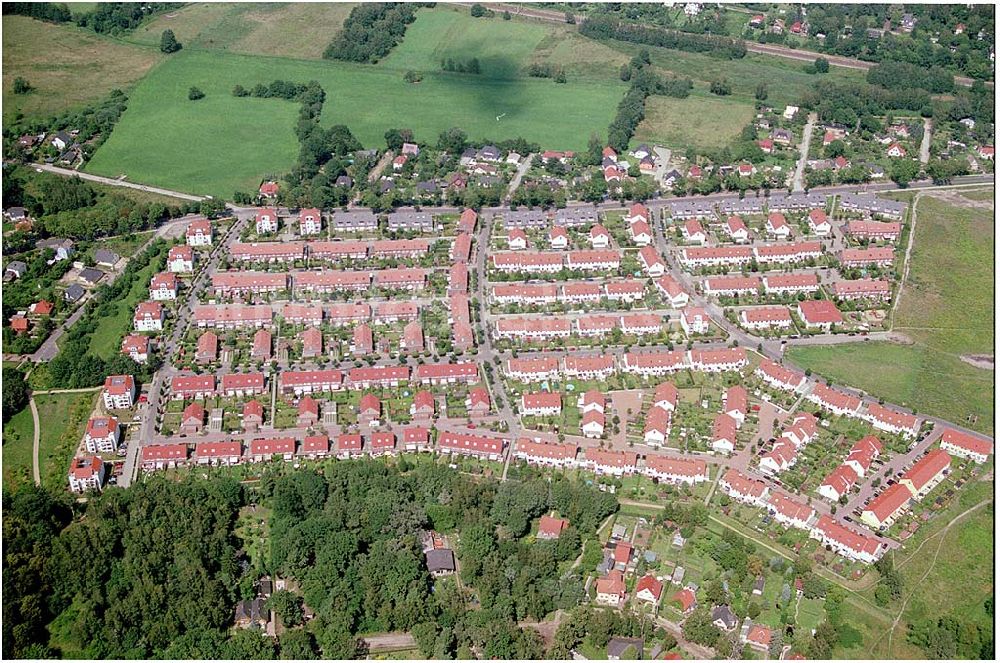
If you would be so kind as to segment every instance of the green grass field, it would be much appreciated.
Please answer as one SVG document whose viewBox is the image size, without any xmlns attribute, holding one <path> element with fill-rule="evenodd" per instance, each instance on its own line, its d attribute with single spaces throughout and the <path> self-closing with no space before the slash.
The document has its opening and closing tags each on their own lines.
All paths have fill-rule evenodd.
<svg viewBox="0 0 1000 663">
<path fill-rule="evenodd" d="M 346 123 L 365 146 L 380 146 L 387 127 L 410 127 L 419 140 L 433 141 L 441 131 L 454 126 L 462 127 L 473 138 L 503 139 L 520 136 L 559 149 L 583 149 L 592 131 L 603 132 L 613 117 L 625 84 L 570 83 L 562 86 L 543 79 L 486 79 L 470 75 L 431 72 L 418 84 L 406 84 L 398 70 L 345 63 L 298 61 L 217 53 L 181 51 L 145 78 L 133 93 L 129 107 L 113 133 L 86 168 L 91 173 L 113 176 L 125 173 L 133 180 L 188 192 L 230 197 L 235 189 L 254 189 L 262 176 L 289 170 L 299 149 L 292 130 L 299 110 L 295 104 L 280 100 L 235 98 L 230 94 L 234 84 L 249 86 L 279 78 L 298 81 L 318 80 L 328 92 L 322 118 L 323 125 Z M 203 90 L 207 97 L 194 103 L 187 99 L 187 89 L 194 84 Z"/>
<path fill-rule="evenodd" d="M 862 389 L 896 403 L 963 424 L 986 433 L 993 433 L 994 400 L 993 374 L 962 361 L 963 354 L 993 354 L 993 219 L 989 209 L 962 207 L 924 195 L 918 204 L 916 237 L 911 259 L 911 270 L 900 301 L 894 328 L 914 340 L 912 345 L 873 343 L 790 348 L 788 355 L 792 362 L 837 381 Z"/>
<path fill-rule="evenodd" d="M 31 415 L 30 407 L 26 407 L 11 418 L 3 428 L 3 445 L 2 449 L 3 477 L 3 491 L 11 491 L 22 485 L 32 482 L 32 469 L 33 419 Z"/>
<path fill-rule="evenodd" d="M 754 107 L 752 103 L 732 98 L 703 95 L 692 95 L 685 99 L 657 96 L 647 98 L 645 118 L 638 127 L 634 138 L 635 142 L 652 142 L 663 143 L 675 149 L 690 147 L 705 149 L 723 147 L 737 137 L 742 128 L 754 118 Z"/>
<path fill-rule="evenodd" d="M 381 67 L 403 70 L 411 69 L 426 72 L 440 70 L 441 60 L 448 57 L 462 62 L 475 57 L 480 61 L 483 78 L 516 78 L 522 65 L 526 61 L 549 31 L 543 24 L 477 19 L 471 17 L 467 11 L 441 10 L 419 11 L 416 21 L 409 27 L 402 42 L 380 63 Z"/>
<path fill-rule="evenodd" d="M 87 420 L 98 395 L 97 391 L 84 393 L 42 394 L 35 397 L 41 427 L 39 450 L 40 473 L 43 487 L 60 488 L 66 484 L 66 473 L 77 445 L 82 438 L 86 429 Z"/>
<path fill-rule="evenodd" d="M 143 44 L 158 45 L 163 30 L 172 29 L 184 48 L 220 50 L 251 54 L 274 55 L 296 58 L 319 59 L 332 38 L 341 28 L 344 20 L 354 7 L 353 3 L 194 3 L 172 12 L 161 14 L 136 30 L 129 38 Z"/>
<path fill-rule="evenodd" d="M 127 89 L 144 76 L 162 57 L 158 50 L 127 44 L 69 25 L 55 25 L 20 16 L 3 16 L 3 67 L 4 119 L 13 118 L 18 112 L 28 115 L 50 115 L 77 108 L 106 96 L 113 88 Z M 12 90 L 14 77 L 25 77 L 34 89 L 26 95 L 13 95 Z"/>
</svg>

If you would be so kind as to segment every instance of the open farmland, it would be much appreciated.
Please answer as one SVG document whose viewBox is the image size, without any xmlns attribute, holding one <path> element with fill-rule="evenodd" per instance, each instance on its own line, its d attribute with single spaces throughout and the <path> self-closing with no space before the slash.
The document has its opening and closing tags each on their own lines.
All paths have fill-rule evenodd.
<svg viewBox="0 0 1000 663">
<path fill-rule="evenodd" d="M 230 92 L 236 83 L 249 87 L 277 79 L 320 82 L 328 94 L 321 121 L 325 125 L 346 123 L 365 146 L 381 146 L 388 127 L 410 127 L 419 140 L 433 141 L 441 131 L 454 126 L 462 127 L 473 139 L 523 138 L 561 149 L 583 149 L 592 132 L 604 132 L 625 89 L 624 84 L 572 83 L 561 85 L 542 79 L 485 79 L 470 75 L 429 71 L 420 84 L 406 84 L 399 70 L 337 62 L 310 62 L 219 53 L 181 51 L 145 78 L 133 94 L 128 108 L 112 135 L 87 166 L 87 171 L 111 177 L 126 173 L 131 180 L 189 192 L 229 197 L 237 189 L 255 188 L 262 176 L 282 173 L 292 167 L 298 148 L 293 132 L 298 106 L 282 100 L 235 98 Z M 197 102 L 187 100 L 187 89 L 194 84 L 207 94 Z"/>
<path fill-rule="evenodd" d="M 8 118 L 19 112 L 28 115 L 51 115 L 78 108 L 103 97 L 116 88 L 126 89 L 145 75 L 162 57 L 158 50 L 127 44 L 89 32 L 70 24 L 56 25 L 21 16 L 3 16 L 3 62 L 4 117 Z M 26 78 L 34 89 L 27 95 L 12 95 L 13 80 L 17 77 Z"/>
<path fill-rule="evenodd" d="M 645 117 L 636 131 L 635 141 L 663 143 L 675 149 L 689 146 L 699 149 L 722 148 L 736 138 L 742 128 L 754 118 L 754 107 L 752 103 L 729 98 L 693 95 L 683 99 L 660 96 L 652 96 L 647 99 Z"/>
<path fill-rule="evenodd" d="M 339 29 L 355 4 L 349 3 L 313 3 L 305 4 L 287 3 L 203 4 L 199 3 L 186 6 L 176 11 L 160 15 L 135 31 L 131 38 L 144 44 L 157 45 L 164 29 L 172 29 L 186 49 L 217 49 L 249 54 L 274 55 L 294 58 L 319 59 L 328 43 Z"/>
<path fill-rule="evenodd" d="M 915 341 L 913 345 L 877 344 L 797 347 L 788 351 L 789 358 L 801 367 L 867 391 L 891 401 L 964 424 L 992 435 L 994 410 L 992 372 L 977 368 L 961 360 L 964 355 L 993 353 L 993 237 L 992 210 L 962 206 L 922 194 L 917 207 L 917 226 L 909 276 L 904 286 L 893 328 Z M 880 365 L 880 371 L 871 371 L 872 365 Z"/>
</svg>

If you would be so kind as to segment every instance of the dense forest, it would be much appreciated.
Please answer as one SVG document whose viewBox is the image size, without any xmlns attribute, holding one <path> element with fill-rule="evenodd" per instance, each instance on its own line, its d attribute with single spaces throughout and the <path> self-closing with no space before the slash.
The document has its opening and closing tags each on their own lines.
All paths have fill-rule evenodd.
<svg viewBox="0 0 1000 663">
<path fill-rule="evenodd" d="M 324 52 L 324 58 L 367 63 L 374 63 L 385 56 L 403 37 L 409 24 L 415 20 L 416 10 L 420 7 L 419 3 L 373 3 L 357 5 L 350 13 L 342 28 Z"/>
<path fill-rule="evenodd" d="M 538 658 L 546 653 L 536 632 L 516 626 L 519 619 L 540 619 L 557 608 L 574 609 L 584 593 L 580 575 L 560 573 L 559 564 L 579 555 L 582 538 L 592 538 L 599 523 L 618 508 L 614 497 L 565 478 L 508 483 L 474 479 L 433 463 L 412 464 L 403 458 L 394 468 L 377 461 L 336 463 L 319 472 L 274 466 L 265 470 L 256 490 L 227 477 L 172 479 L 154 476 L 126 491 L 113 488 L 81 505 L 31 486 L 3 498 L 4 657 L 154 658 L 354 658 L 364 653 L 359 634 L 392 630 L 411 630 L 425 654 L 449 658 L 477 653 L 487 658 Z M 230 631 L 236 601 L 253 596 L 255 581 L 265 572 L 296 580 L 302 595 L 282 593 L 271 604 L 292 623 L 299 623 L 303 601 L 316 615 L 301 628 L 288 629 L 276 642 L 251 630 Z M 462 582 L 434 581 L 427 571 L 420 543 L 422 531 L 433 528 L 460 541 L 457 550 Z M 250 557 L 236 533 L 242 507 L 269 508 L 269 544 Z M 573 524 L 557 542 L 526 539 L 533 519 L 554 508 Z M 623 622 L 617 632 L 627 634 L 634 625 Z"/>
</svg>

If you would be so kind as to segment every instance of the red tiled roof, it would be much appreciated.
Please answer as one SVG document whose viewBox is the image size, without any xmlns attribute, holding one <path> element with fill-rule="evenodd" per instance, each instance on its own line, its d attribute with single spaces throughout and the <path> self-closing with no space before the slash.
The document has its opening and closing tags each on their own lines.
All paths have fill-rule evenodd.
<svg viewBox="0 0 1000 663">
<path fill-rule="evenodd" d="M 556 538 L 561 534 L 562 530 L 568 527 L 569 523 L 567 520 L 553 517 L 544 514 L 540 519 L 538 531 L 538 535 L 545 535 Z"/>
<path fill-rule="evenodd" d="M 912 496 L 909 490 L 901 484 L 897 483 L 889 487 L 869 503 L 865 510 L 871 512 L 876 518 L 879 523 L 884 523 L 886 519 L 902 507 L 910 500 Z"/>
<path fill-rule="evenodd" d="M 663 589 L 663 583 L 653 576 L 648 574 L 638 580 L 635 589 L 636 595 L 644 590 L 647 590 L 652 593 L 656 600 L 659 600 Z"/>
<path fill-rule="evenodd" d="M 909 480 L 915 489 L 919 491 L 944 469 L 950 466 L 951 457 L 948 453 L 939 448 L 931 451 L 913 465 L 901 478 L 901 480 Z"/>
</svg>

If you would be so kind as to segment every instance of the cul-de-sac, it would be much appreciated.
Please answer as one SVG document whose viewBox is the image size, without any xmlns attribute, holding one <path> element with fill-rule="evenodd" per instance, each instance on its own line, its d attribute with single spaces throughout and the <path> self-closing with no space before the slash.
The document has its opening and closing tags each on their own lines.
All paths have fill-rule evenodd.
<svg viewBox="0 0 1000 663">
<path fill-rule="evenodd" d="M 995 5 L 783 3 L 16 3 L 3 3 L 3 654 L 5 658 L 344 659 L 994 659 Z"/>
</svg>

